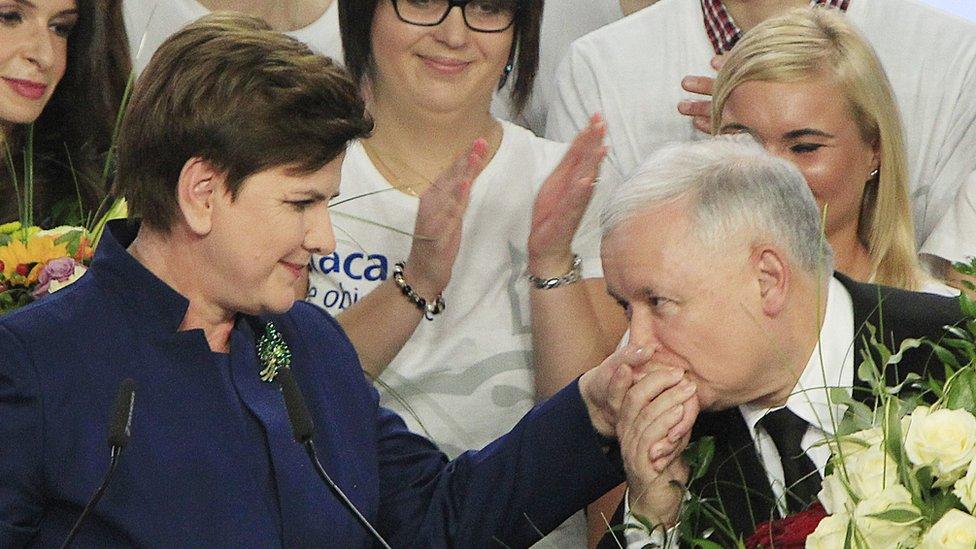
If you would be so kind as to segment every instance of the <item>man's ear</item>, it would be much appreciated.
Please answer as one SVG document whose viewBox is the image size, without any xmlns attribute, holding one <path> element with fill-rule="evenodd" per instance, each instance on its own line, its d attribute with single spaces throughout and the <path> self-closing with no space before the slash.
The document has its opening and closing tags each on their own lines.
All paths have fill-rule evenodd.
<svg viewBox="0 0 976 549">
<path fill-rule="evenodd" d="M 210 162 L 199 157 L 192 157 L 184 164 L 179 176 L 177 188 L 177 196 L 179 209 L 190 231 L 200 236 L 208 234 L 212 227 L 214 202 L 224 190 L 223 181 L 223 173 L 215 169 Z"/>
<path fill-rule="evenodd" d="M 786 306 L 788 294 L 792 280 L 790 267 L 781 250 L 769 245 L 759 245 L 753 249 L 752 257 L 751 257 L 758 283 L 763 312 L 768 317 L 777 317 Z"/>
</svg>

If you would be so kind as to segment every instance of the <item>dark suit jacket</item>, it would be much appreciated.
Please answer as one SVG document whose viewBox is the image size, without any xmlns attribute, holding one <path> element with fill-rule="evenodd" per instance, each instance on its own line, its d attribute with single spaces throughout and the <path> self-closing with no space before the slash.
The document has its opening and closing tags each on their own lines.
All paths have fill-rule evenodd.
<svg viewBox="0 0 976 549">
<path fill-rule="evenodd" d="M 736 534 L 746 538 L 754 531 L 756 525 L 776 517 L 774 496 L 761 461 L 741 412 L 736 408 L 700 414 L 693 431 L 692 440 L 711 435 L 716 445 L 713 461 L 705 476 L 692 484 L 691 492 L 709 499 L 723 510 Z M 938 341 L 944 333 L 943 326 L 958 323 L 963 317 L 956 299 L 856 282 L 839 273 L 836 277 L 850 293 L 853 307 L 855 340 L 853 348 L 856 368 L 861 362 L 862 350 L 866 350 L 865 340 L 871 337 L 866 327 L 869 323 L 877 329 L 878 339 L 896 352 L 902 340 L 925 336 Z M 888 372 L 888 383 L 894 385 L 910 371 L 925 375 L 927 367 L 940 366 L 928 347 L 920 347 L 906 353 L 902 361 Z M 868 386 L 858 379 L 855 370 L 854 397 L 863 400 L 871 397 Z M 600 542 L 599 549 L 615 549 L 619 546 L 608 533 Z M 621 504 L 611 525 L 622 523 L 623 508 Z M 703 520 L 693 530 L 703 532 L 712 525 Z M 729 546 L 730 540 L 719 537 L 717 541 Z"/>
<path fill-rule="evenodd" d="M 362 528 L 321 482 L 302 447 L 294 441 L 279 388 L 259 380 L 253 320 L 243 316 L 232 332 L 229 358 L 214 357 L 201 330 L 178 330 L 189 302 L 136 262 L 124 249 L 131 237 L 117 223 L 104 235 L 91 270 L 74 285 L 0 320 L 0 547 L 57 547 L 106 472 L 109 454 L 106 438 L 115 392 L 121 380 L 129 376 L 137 382 L 131 437 L 107 492 L 76 540 L 76 547 L 368 547 L 373 544 Z M 450 463 L 429 441 L 408 431 L 399 416 L 379 406 L 377 392 L 367 383 L 350 342 L 334 320 L 314 306 L 299 302 L 287 313 L 272 318 L 293 352 L 292 368 L 317 426 L 315 440 L 323 466 L 395 548 L 527 546 L 561 521 L 624 479 L 619 461 L 606 455 L 606 442 L 595 433 L 575 383 L 532 411 L 509 434 L 481 451 L 466 453 Z"/>
</svg>

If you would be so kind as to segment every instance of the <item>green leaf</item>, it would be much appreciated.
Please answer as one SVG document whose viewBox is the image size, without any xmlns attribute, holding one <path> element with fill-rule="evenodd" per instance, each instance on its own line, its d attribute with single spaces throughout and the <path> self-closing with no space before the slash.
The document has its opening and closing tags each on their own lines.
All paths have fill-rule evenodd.
<svg viewBox="0 0 976 549">
<path fill-rule="evenodd" d="M 898 509 L 896 508 L 877 513 L 865 515 L 868 517 L 878 519 L 886 522 L 890 522 L 898 524 L 910 524 L 919 521 L 922 517 L 916 510 L 910 509 Z"/>
<path fill-rule="evenodd" d="M 919 484 L 920 489 L 924 492 L 926 492 L 931 489 L 934 479 L 931 466 L 925 466 L 920 468 L 915 472 L 915 476 Z"/>
<path fill-rule="evenodd" d="M 948 367 L 950 367 L 954 370 L 960 369 L 961 367 L 954 354 L 940 345 L 933 342 L 927 342 L 941 362 Z"/>
<path fill-rule="evenodd" d="M 696 548 L 705 549 L 723 549 L 723 546 L 713 541 L 705 539 L 698 539 L 693 542 L 692 547 Z"/>
<path fill-rule="evenodd" d="M 943 515 L 951 509 L 956 508 L 962 509 L 961 502 L 957 496 L 950 492 L 940 492 L 936 493 L 928 504 L 929 508 L 927 515 L 927 519 L 933 524 L 943 517 Z"/>
<path fill-rule="evenodd" d="M 4 233 L 0 233 L 0 246 L 7 245 L 12 240 L 10 236 L 10 235 Z"/>
<path fill-rule="evenodd" d="M 972 342 L 959 338 L 945 338 L 940 342 L 943 346 L 957 349 L 962 351 L 971 357 L 976 355 L 976 347 Z"/>
<path fill-rule="evenodd" d="M 961 292 L 958 298 L 962 312 L 969 318 L 976 318 L 976 302 L 969 298 L 965 292 Z"/>
<path fill-rule="evenodd" d="M 920 380 L 921 380 L 921 376 L 918 374 L 913 372 L 905 376 L 903 381 L 896 385 L 888 387 L 887 390 L 888 394 L 895 395 L 899 394 L 902 390 L 905 385 L 911 385 Z"/>
<path fill-rule="evenodd" d="M 872 387 L 876 386 L 878 377 L 878 370 L 873 358 L 869 353 L 864 353 L 863 359 L 858 368 L 858 379 L 867 383 Z"/>
<path fill-rule="evenodd" d="M 690 478 L 689 483 L 702 477 L 707 471 L 714 456 L 715 448 L 715 442 L 713 437 L 702 437 L 688 446 L 683 453 L 683 456 L 690 469 Z"/>
<path fill-rule="evenodd" d="M 77 252 L 82 237 L 85 232 L 81 229 L 66 232 L 54 240 L 56 244 L 67 244 L 67 251 L 70 256 L 74 256 Z"/>
<path fill-rule="evenodd" d="M 972 369 L 964 369 L 952 378 L 952 382 L 948 386 L 946 393 L 946 406 L 950 409 L 963 409 L 976 414 L 976 372 Z"/>
<path fill-rule="evenodd" d="M 927 340 L 916 338 L 907 338 L 902 341 L 896 354 L 890 355 L 884 360 L 883 364 L 895 364 L 900 363 L 906 351 L 917 348 L 927 341 Z M 886 351 L 888 350 L 884 345 L 879 343 L 878 346 L 882 347 Z"/>
</svg>

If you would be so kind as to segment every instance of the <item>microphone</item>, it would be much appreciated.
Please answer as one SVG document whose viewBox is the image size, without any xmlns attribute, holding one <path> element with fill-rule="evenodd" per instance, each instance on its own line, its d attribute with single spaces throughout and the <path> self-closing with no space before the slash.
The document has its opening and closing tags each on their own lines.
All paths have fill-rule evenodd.
<svg viewBox="0 0 976 549">
<path fill-rule="evenodd" d="M 287 412 L 292 428 L 295 440 L 304 446 L 317 473 L 328 486 L 333 493 L 383 549 L 391 549 L 389 545 L 325 471 L 318 458 L 312 437 L 314 433 L 314 424 L 310 413 L 290 368 L 286 367 L 279 370 L 275 378 L 279 382 L 283 395 Z"/>
<path fill-rule="evenodd" d="M 108 443 L 111 449 L 109 467 L 100 485 L 96 490 L 69 532 L 66 538 L 60 547 L 66 549 L 71 545 L 81 526 L 105 492 L 116 467 L 123 448 L 127 445 L 131 432 L 131 421 L 133 412 L 136 387 L 135 381 L 130 378 L 127 378 L 120 383 L 115 401 L 112 423 L 109 428 Z"/>
</svg>

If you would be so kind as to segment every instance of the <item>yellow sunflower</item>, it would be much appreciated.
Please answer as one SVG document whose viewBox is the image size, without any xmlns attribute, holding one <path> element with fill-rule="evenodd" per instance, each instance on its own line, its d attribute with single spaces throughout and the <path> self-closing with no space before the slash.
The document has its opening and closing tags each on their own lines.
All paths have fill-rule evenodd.
<svg viewBox="0 0 976 549">
<path fill-rule="evenodd" d="M 67 244 L 56 244 L 54 238 L 46 236 L 36 236 L 28 239 L 26 244 L 16 238 L 0 248 L 0 260 L 3 266 L 2 272 L 5 278 L 10 279 L 11 275 L 16 272 L 17 266 L 23 264 L 27 265 L 34 263 L 43 264 L 53 259 L 67 256 Z"/>
</svg>

